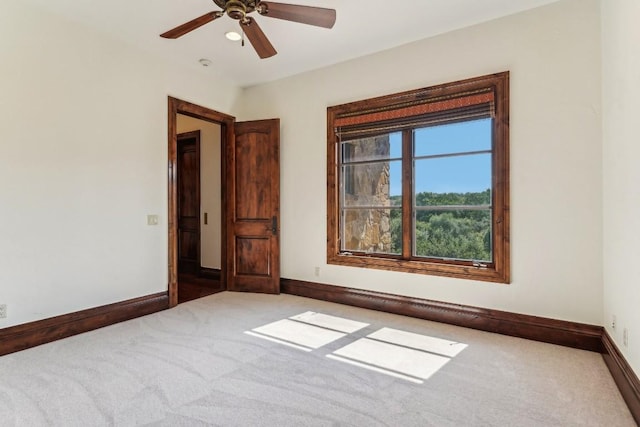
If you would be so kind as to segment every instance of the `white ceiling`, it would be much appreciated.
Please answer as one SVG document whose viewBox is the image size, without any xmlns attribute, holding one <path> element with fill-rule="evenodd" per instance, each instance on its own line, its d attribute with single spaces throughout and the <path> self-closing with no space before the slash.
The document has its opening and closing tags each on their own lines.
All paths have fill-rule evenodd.
<svg viewBox="0 0 640 427">
<path fill-rule="evenodd" d="M 238 22 L 226 16 L 212 22 L 176 40 L 160 39 L 160 34 L 196 17 L 220 8 L 210 0 L 27 0 L 32 3 L 77 22 L 178 63 L 200 68 L 198 59 L 205 58 L 212 60 L 212 66 L 207 69 L 213 76 L 222 75 L 241 86 L 250 86 L 333 64 L 439 34 L 558 1 L 554 0 L 284 0 L 288 3 L 334 8 L 337 12 L 337 22 L 332 30 L 259 16 L 254 16 L 278 52 L 275 57 L 260 60 L 248 41 L 244 48 L 237 42 L 230 42 L 224 36 L 225 32 L 239 28 Z"/>
</svg>

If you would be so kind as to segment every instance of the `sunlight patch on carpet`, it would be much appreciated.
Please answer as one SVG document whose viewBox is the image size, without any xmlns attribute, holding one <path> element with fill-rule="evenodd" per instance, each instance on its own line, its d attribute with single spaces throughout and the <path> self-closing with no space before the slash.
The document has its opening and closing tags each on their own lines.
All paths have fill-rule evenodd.
<svg viewBox="0 0 640 427">
<path fill-rule="evenodd" d="M 422 384 L 468 346 L 467 344 L 386 327 L 383 327 L 361 338 L 353 336 L 352 342 L 325 356 L 330 359 L 416 383 Z M 370 325 L 369 324 L 326 314 L 308 311 L 297 315 L 261 326 L 245 332 L 246 334 L 308 352 L 318 349 L 328 344 L 350 335 Z"/>
<path fill-rule="evenodd" d="M 454 357 L 467 347 L 467 344 L 447 340 L 385 327 L 367 336 L 368 338 L 408 347 L 428 352 L 450 357 Z"/>
<path fill-rule="evenodd" d="M 284 319 L 244 332 L 250 335 L 285 344 L 290 344 L 296 348 L 304 349 L 306 351 L 317 349 L 323 346 L 346 336 L 346 334 L 341 332 L 288 319 Z"/>
<path fill-rule="evenodd" d="M 369 324 L 339 317 L 310 311 L 291 317 L 289 319 L 329 329 L 349 334 L 357 331 L 365 327 L 369 326 Z"/>
<path fill-rule="evenodd" d="M 421 383 L 429 378 L 467 347 L 467 344 L 437 338 L 385 327 L 337 350 L 327 356 L 328 358 L 417 383 Z"/>
</svg>

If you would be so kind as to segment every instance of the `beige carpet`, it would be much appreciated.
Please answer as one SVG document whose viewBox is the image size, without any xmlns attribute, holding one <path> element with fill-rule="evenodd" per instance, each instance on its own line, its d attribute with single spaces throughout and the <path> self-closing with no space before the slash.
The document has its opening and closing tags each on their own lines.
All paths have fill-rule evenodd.
<svg viewBox="0 0 640 427">
<path fill-rule="evenodd" d="M 524 426 L 635 426 L 634 422 L 599 354 L 287 295 L 274 296 L 223 292 L 180 305 L 176 308 L 0 358 L 0 426 L 123 426 L 146 425 L 186 426 Z"/>
</svg>

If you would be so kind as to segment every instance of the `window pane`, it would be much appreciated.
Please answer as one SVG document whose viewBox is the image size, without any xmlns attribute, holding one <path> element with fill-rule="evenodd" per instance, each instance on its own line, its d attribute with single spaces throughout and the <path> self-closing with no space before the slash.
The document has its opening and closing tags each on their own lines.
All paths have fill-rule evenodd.
<svg viewBox="0 0 640 427">
<path fill-rule="evenodd" d="M 455 153 L 490 150 L 492 149 L 492 119 L 489 118 L 485 119 L 473 120 L 429 127 L 421 128 L 414 131 L 414 153 L 415 157 L 428 156 Z"/>
<path fill-rule="evenodd" d="M 401 160 L 396 161 L 380 162 L 346 165 L 342 167 L 342 177 L 344 189 L 343 207 L 365 207 L 370 206 L 375 207 L 400 206 L 402 186 L 401 179 Z"/>
<path fill-rule="evenodd" d="M 481 154 L 434 158 L 415 160 L 414 180 L 415 202 L 416 206 L 484 205 L 491 204 L 492 169 L 491 164 L 491 154 Z"/>
<path fill-rule="evenodd" d="M 420 257 L 443 258 L 492 262 L 491 231 L 491 214 L 490 210 L 470 211 L 452 210 L 454 211 L 417 211 L 415 219 L 415 242 L 414 255 Z"/>
<path fill-rule="evenodd" d="M 347 141 L 342 143 L 342 162 L 345 163 L 376 160 L 385 160 L 395 158 L 401 158 L 402 154 L 402 137 L 400 132 L 388 134 Z"/>
<path fill-rule="evenodd" d="M 401 209 L 345 209 L 343 212 L 343 223 L 341 239 L 343 251 L 361 252 L 387 254 L 400 254 L 402 247 L 402 240 Z"/>
</svg>

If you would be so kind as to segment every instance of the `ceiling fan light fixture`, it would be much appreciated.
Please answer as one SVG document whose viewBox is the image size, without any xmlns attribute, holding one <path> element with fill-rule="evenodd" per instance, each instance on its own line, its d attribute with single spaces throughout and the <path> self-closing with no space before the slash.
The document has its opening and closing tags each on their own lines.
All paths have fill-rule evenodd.
<svg viewBox="0 0 640 427">
<path fill-rule="evenodd" d="M 242 37 L 238 32 L 233 31 L 229 31 L 225 33 L 225 36 L 228 40 L 233 41 L 239 41 L 243 38 Z"/>
</svg>

